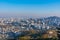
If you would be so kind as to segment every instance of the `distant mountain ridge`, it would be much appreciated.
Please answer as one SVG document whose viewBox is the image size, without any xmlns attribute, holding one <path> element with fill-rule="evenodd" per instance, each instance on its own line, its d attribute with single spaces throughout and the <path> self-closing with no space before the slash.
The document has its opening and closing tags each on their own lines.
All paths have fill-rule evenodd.
<svg viewBox="0 0 60 40">
<path fill-rule="evenodd" d="M 45 19 L 60 19 L 60 17 L 54 16 L 50 16 L 52 17 L 48 17 Z"/>
<path fill-rule="evenodd" d="M 60 17 L 55 16 L 51 16 L 51 17 L 44 18 L 44 20 L 42 21 L 47 22 L 48 25 L 59 26 L 60 24 Z"/>
</svg>

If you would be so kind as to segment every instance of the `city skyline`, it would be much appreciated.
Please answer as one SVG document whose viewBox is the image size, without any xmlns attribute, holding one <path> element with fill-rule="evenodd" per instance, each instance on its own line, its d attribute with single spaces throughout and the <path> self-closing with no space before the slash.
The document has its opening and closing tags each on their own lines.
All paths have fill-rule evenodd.
<svg viewBox="0 0 60 40">
<path fill-rule="evenodd" d="M 52 16 L 59 16 L 60 17 L 59 13 L 60 15 L 60 0 L 0 0 L 0 17 L 39 17 Z"/>
</svg>

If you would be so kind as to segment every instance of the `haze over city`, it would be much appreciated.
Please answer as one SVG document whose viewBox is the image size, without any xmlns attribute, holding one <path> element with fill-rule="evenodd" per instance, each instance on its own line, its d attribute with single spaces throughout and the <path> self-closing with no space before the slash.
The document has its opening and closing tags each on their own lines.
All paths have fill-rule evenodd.
<svg viewBox="0 0 60 40">
<path fill-rule="evenodd" d="M 60 0 L 0 0 L 0 17 L 39 17 L 52 16 L 59 16 L 60 18 Z"/>
</svg>

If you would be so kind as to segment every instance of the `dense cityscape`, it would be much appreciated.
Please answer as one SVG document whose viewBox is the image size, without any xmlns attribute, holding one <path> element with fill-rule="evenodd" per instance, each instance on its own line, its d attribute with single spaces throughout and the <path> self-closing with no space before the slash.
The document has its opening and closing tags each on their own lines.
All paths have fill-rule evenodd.
<svg viewBox="0 0 60 40">
<path fill-rule="evenodd" d="M 56 40 L 58 40 L 60 36 L 60 32 L 59 34 L 60 30 L 60 17 L 52 16 L 52 17 L 38 18 L 25 18 L 27 19 L 23 18 L 19 19 L 21 18 L 0 18 L 0 39 L 3 40 L 3 39 L 6 40 L 30 40 L 34 39 L 35 40 L 40 39 L 38 40 L 42 39 L 40 40 L 49 38 L 51 40 L 51 39 Z"/>
<path fill-rule="evenodd" d="M 0 40 L 60 40 L 60 0 L 0 0 Z"/>
</svg>

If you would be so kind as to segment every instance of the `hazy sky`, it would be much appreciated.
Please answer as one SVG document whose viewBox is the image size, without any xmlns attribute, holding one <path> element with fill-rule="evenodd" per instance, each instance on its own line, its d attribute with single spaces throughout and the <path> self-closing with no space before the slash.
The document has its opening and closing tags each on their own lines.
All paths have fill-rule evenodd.
<svg viewBox="0 0 60 40">
<path fill-rule="evenodd" d="M 51 16 L 60 16 L 60 0 L 0 0 L 0 17 L 38 17 Z"/>
</svg>

